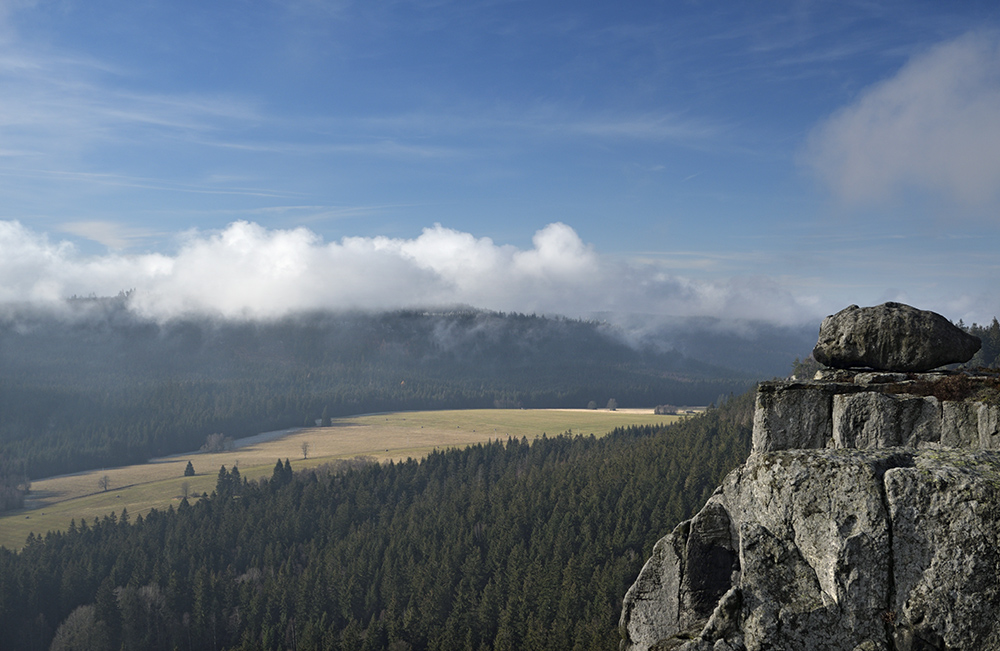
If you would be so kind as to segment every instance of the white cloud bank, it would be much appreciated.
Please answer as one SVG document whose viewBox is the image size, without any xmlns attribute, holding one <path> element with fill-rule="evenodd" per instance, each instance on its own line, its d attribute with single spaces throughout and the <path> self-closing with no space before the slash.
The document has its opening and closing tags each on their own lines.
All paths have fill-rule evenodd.
<svg viewBox="0 0 1000 651">
<path fill-rule="evenodd" d="M 532 249 L 521 249 L 436 225 L 412 240 L 377 237 L 350 237 L 327 243 L 309 229 L 271 230 L 250 222 L 234 222 L 218 233 L 187 232 L 176 253 L 82 255 L 70 242 L 57 242 L 14 221 L 0 221 L 0 305 L 32 304 L 57 308 L 68 296 L 112 296 L 124 289 L 136 289 L 131 305 L 141 315 L 160 320 L 195 314 L 233 318 L 274 318 L 314 309 L 386 309 L 466 304 L 485 309 L 583 316 L 604 312 L 761 319 L 789 324 L 816 317 L 815 309 L 766 277 L 708 281 L 669 275 L 655 265 L 625 263 L 600 254 L 565 223 L 552 223 L 534 234 Z"/>
<path fill-rule="evenodd" d="M 968 205 L 984 205 L 996 199 L 1000 185 L 1000 39 L 997 34 L 974 33 L 940 45 L 911 60 L 897 75 L 867 90 L 854 103 L 835 114 L 812 133 L 804 158 L 839 196 L 849 202 L 881 201 L 911 188 L 929 189 Z"/>
</svg>

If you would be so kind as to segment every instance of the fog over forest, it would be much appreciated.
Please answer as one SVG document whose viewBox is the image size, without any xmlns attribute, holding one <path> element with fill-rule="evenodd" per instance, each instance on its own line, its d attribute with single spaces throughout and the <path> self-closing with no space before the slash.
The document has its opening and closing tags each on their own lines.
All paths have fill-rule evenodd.
<svg viewBox="0 0 1000 651">
<path fill-rule="evenodd" d="M 622 600 L 649 557 L 683 549 L 681 601 L 720 602 L 705 633 L 749 629 L 756 599 L 770 608 L 782 600 L 747 583 L 751 563 L 739 549 L 744 585 L 730 590 L 730 542 L 711 539 L 720 501 L 683 526 L 751 452 L 759 382 L 815 374 L 812 352 L 822 319 L 847 307 L 894 301 L 937 312 L 982 340 L 982 349 L 962 369 L 985 375 L 1000 367 L 1000 2 L 688 2 L 320 1 L 184 3 L 0 0 L 0 464 L 0 626 L 0 650 L 591 651 L 629 646 L 619 622 L 640 612 Z M 864 607 L 886 644 L 945 648 L 930 617 L 910 620 L 891 571 L 885 593 Z M 812 586 L 811 558 L 762 519 L 748 540 Z M 303 452 L 278 461 L 198 455 L 263 433 Z M 575 410 L 565 433 L 502 427 L 535 409 Z M 655 424 L 601 431 L 575 423 L 632 419 L 634 408 Z M 150 461 L 171 478 L 110 481 Z M 833 522 L 852 555 L 866 522 Z M 471 429 L 488 442 L 445 449 Z M 720 574 L 697 587 L 700 558 Z M 990 413 L 966 403 L 953 418 Z M 70 473 L 80 490 L 53 489 Z M 370 426 L 402 441 L 384 445 Z M 365 445 L 330 451 L 354 436 Z M 965 385 L 957 372 L 941 384 Z"/>
<path fill-rule="evenodd" d="M 174 253 L 83 253 L 69 241 L 56 241 L 17 222 L 0 220 L 0 250 L 18 253 L 0 258 L 0 305 L 38 306 L 58 311 L 67 297 L 113 296 L 124 290 L 134 290 L 129 306 L 137 315 L 162 322 L 179 317 L 199 316 L 275 319 L 306 310 L 347 309 L 382 310 L 413 307 L 467 305 L 482 309 L 586 318 L 599 313 L 607 320 L 626 314 L 764 320 L 789 326 L 816 321 L 822 311 L 813 297 L 794 295 L 769 279 L 746 277 L 714 282 L 667 274 L 659 266 L 602 254 L 564 223 L 552 223 L 535 233 L 531 249 L 496 244 L 493 240 L 435 225 L 414 238 L 348 237 L 329 243 L 308 228 L 270 229 L 245 221 L 234 222 L 221 231 L 192 231 L 179 235 Z"/>
</svg>

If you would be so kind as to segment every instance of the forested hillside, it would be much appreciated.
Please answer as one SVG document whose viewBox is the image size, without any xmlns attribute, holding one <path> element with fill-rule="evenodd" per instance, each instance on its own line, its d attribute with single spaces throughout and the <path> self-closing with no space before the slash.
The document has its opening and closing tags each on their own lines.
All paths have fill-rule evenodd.
<svg viewBox="0 0 1000 651">
<path fill-rule="evenodd" d="M 704 502 L 727 471 L 741 463 L 749 452 L 753 397 L 749 392 L 699 416 L 664 429 L 631 427 L 600 439 L 567 435 L 529 442 L 515 440 L 432 454 L 427 460 L 294 475 L 288 462 L 277 464 L 270 480 L 246 483 L 236 471 L 220 470 L 216 492 L 209 498 L 130 521 L 126 514 L 76 526 L 69 531 L 31 540 L 20 554 L 0 549 L 0 626 L 3 648 L 67 650 L 81 638 L 89 649 L 299 649 L 489 650 L 613 649 L 618 645 L 617 621 L 622 598 L 657 539 Z"/>
<path fill-rule="evenodd" d="M 475 311 L 311 314 L 272 322 L 187 320 L 160 324 L 136 318 L 127 308 L 127 298 L 73 300 L 61 316 L 22 314 L 0 318 L 0 456 L 35 478 L 90 468 L 142 462 L 151 457 L 197 449 L 215 432 L 232 438 L 311 423 L 323 417 L 394 410 L 512 407 L 585 407 L 590 403 L 603 407 L 614 397 L 620 407 L 712 403 L 720 395 L 746 390 L 750 377 L 690 360 L 677 353 L 626 345 L 608 325 L 594 322 Z"/>
<path fill-rule="evenodd" d="M 970 368 L 997 368 L 1000 364 L 1000 324 L 995 316 L 989 326 L 981 326 L 975 323 L 970 326 L 966 326 L 960 321 L 958 325 L 971 334 L 981 338 L 982 347 L 971 360 L 963 366 Z"/>
</svg>

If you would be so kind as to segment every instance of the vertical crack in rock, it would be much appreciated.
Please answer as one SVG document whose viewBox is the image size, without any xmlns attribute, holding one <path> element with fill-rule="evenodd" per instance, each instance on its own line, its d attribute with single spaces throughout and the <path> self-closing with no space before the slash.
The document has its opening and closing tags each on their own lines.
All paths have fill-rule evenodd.
<svg viewBox="0 0 1000 651">
<path fill-rule="evenodd" d="M 691 521 L 690 533 L 687 539 L 685 559 L 681 569 L 680 614 L 678 624 L 680 630 L 701 629 L 712 614 L 721 597 L 732 587 L 733 575 L 740 570 L 739 559 L 731 538 L 731 518 L 724 505 L 719 500 L 710 500 Z"/>
<path fill-rule="evenodd" d="M 888 497 L 888 490 L 886 486 L 886 474 L 890 468 L 885 468 L 881 474 L 879 485 L 883 506 L 885 511 L 887 535 L 887 559 L 886 596 L 885 607 L 881 615 L 884 628 L 886 649 L 896 651 L 895 636 L 895 623 L 897 616 L 895 609 L 896 597 L 895 565 L 894 550 L 894 530 L 891 506 Z M 913 467 L 913 461 L 911 457 L 908 463 L 891 467 Z"/>
<path fill-rule="evenodd" d="M 739 508 L 741 524 L 741 556 L 744 564 L 741 582 L 746 614 L 743 633 L 748 650 L 769 648 L 854 649 L 868 643 L 884 650 L 885 629 L 882 619 L 890 598 L 891 548 L 889 513 L 883 487 L 884 475 L 891 468 L 913 465 L 912 452 L 898 448 L 882 450 L 817 450 L 776 453 L 748 459 L 743 483 L 726 478 L 726 494 Z"/>
</svg>

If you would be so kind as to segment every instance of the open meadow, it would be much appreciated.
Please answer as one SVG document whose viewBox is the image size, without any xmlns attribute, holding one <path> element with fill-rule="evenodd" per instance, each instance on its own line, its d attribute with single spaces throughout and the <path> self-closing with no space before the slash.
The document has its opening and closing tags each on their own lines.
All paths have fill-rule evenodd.
<svg viewBox="0 0 1000 651">
<path fill-rule="evenodd" d="M 624 409 L 616 411 L 598 410 L 466 410 L 386 413 L 334 419 L 329 427 L 305 428 L 266 433 L 236 441 L 230 450 L 211 453 L 195 452 L 152 460 L 145 464 L 85 472 L 34 481 L 25 508 L 0 517 L 0 546 L 20 549 L 28 535 L 68 529 L 72 520 L 91 520 L 127 509 L 130 517 L 178 504 L 186 494 L 191 499 L 214 490 L 220 466 L 237 467 L 249 480 L 271 475 L 277 459 L 289 459 L 294 470 L 301 470 L 335 460 L 366 456 L 382 461 L 422 457 L 436 449 L 460 447 L 497 439 L 548 436 L 566 433 L 601 436 L 620 426 L 668 423 L 684 416 L 653 415 L 652 409 Z M 185 478 L 184 471 L 189 460 L 195 469 L 196 475 Z M 106 478 L 107 490 L 102 489 L 101 478 Z"/>
</svg>

